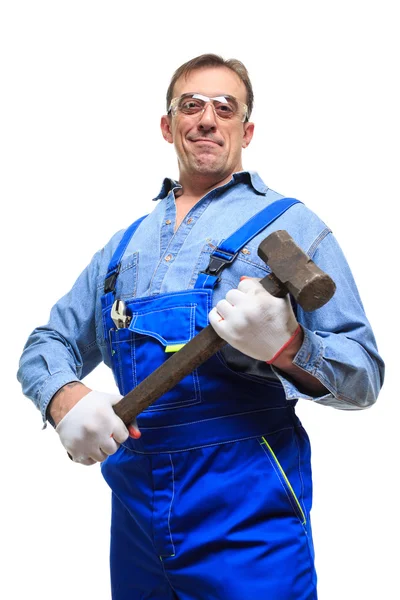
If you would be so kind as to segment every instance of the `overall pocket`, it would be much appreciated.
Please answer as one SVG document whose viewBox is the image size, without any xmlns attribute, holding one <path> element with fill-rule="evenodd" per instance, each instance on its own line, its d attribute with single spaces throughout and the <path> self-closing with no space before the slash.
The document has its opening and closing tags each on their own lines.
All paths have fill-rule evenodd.
<svg viewBox="0 0 400 600">
<path fill-rule="evenodd" d="M 260 447 L 265 454 L 279 482 L 279 488 L 277 493 L 283 501 L 289 502 L 293 511 L 303 526 L 307 523 L 305 508 L 302 502 L 303 492 L 303 478 L 300 469 L 300 461 L 298 447 L 294 438 L 296 434 L 292 429 L 268 436 L 268 439 L 264 436 L 258 439 Z"/>
<path fill-rule="evenodd" d="M 140 383 L 192 338 L 207 324 L 207 318 L 210 302 L 210 295 L 207 290 L 161 295 L 151 298 L 138 299 L 126 304 L 127 310 L 131 317 L 129 328 L 121 329 L 111 329 L 110 334 L 110 344 L 114 374 L 121 393 L 126 394 Z M 171 390 L 162 396 L 148 408 L 146 412 L 171 409 L 201 403 L 199 379 L 197 369 L 183 379 Z"/>
</svg>

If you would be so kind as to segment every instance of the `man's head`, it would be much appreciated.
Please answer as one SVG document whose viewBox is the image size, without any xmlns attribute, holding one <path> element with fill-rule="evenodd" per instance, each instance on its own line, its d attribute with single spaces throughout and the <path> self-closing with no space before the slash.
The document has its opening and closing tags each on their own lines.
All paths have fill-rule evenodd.
<svg viewBox="0 0 400 600">
<path fill-rule="evenodd" d="M 253 91 L 247 71 L 243 64 L 235 59 L 225 60 L 215 54 L 206 54 L 191 60 L 177 69 L 173 76 L 167 92 L 167 114 L 161 118 L 161 127 L 164 139 L 174 144 L 177 153 L 181 178 L 197 176 L 217 182 L 230 177 L 232 173 L 242 170 L 241 151 L 251 142 L 254 126 L 249 120 L 253 105 Z"/>
</svg>

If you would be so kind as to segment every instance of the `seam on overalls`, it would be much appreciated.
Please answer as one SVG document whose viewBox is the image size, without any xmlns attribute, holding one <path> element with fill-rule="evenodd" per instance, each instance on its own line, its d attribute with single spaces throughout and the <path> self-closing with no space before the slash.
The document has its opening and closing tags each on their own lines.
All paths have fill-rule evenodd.
<svg viewBox="0 0 400 600">
<path fill-rule="evenodd" d="M 116 350 L 118 358 L 118 368 L 119 376 L 121 387 L 121 392 L 124 396 L 126 392 L 125 389 L 125 385 L 123 376 L 122 363 L 122 357 L 120 351 L 120 345 L 116 344 Z M 115 340 L 116 331 L 114 334 L 114 342 Z"/>
<path fill-rule="evenodd" d="M 264 447 L 266 441 L 260 442 L 260 438 L 258 438 L 259 445 L 264 453 L 268 458 L 271 465 L 272 466 L 283 489 L 297 518 L 303 527 L 303 529 L 306 523 L 306 518 L 304 513 L 303 516 L 303 520 L 301 521 L 298 514 L 299 510 L 299 506 L 295 502 L 292 494 L 289 494 L 287 487 L 282 480 L 283 475 L 279 471 L 278 466 L 272 459 L 269 453 Z M 290 487 L 291 487 L 290 481 L 289 483 Z"/>
<path fill-rule="evenodd" d="M 145 335 L 150 335 L 152 338 L 153 336 L 155 332 L 150 330 L 137 327 L 136 324 L 138 317 L 143 315 L 150 316 L 157 313 L 165 313 L 165 309 L 159 309 L 141 313 L 133 313 L 132 319 L 132 323 L 130 326 L 131 331 Z M 192 318 L 193 308 L 197 305 L 192 303 L 188 305 L 174 306 L 168 308 L 168 310 L 175 310 L 183 308 L 190 308 L 190 328 L 192 324 Z M 155 335 L 156 339 L 162 338 L 162 343 L 168 344 L 168 340 L 165 339 L 162 335 L 158 334 L 159 338 Z M 174 343 L 187 343 L 190 338 L 182 339 L 177 342 Z"/>
<path fill-rule="evenodd" d="M 202 401 L 201 394 L 201 390 L 199 380 L 198 371 L 196 368 L 192 373 L 193 378 L 193 382 L 195 390 L 195 399 L 197 399 L 197 401 L 192 403 L 193 404 L 200 404 Z"/>
<path fill-rule="evenodd" d="M 154 412 L 158 410 L 174 410 L 177 408 L 196 405 L 201 403 L 201 396 L 197 370 L 197 369 L 187 376 L 192 376 L 194 392 L 194 397 L 184 400 L 171 403 L 172 402 L 166 402 L 155 407 L 148 407 L 148 412 Z M 136 337 L 133 331 L 133 341 L 131 345 L 133 352 L 131 351 L 132 372 L 134 380 L 134 388 L 138 385 L 137 381 L 136 358 Z M 197 304 L 193 303 L 184 306 L 184 308 L 190 308 L 190 337 L 193 337 L 194 333 L 194 314 Z M 145 314 L 151 314 L 157 312 L 163 312 L 163 310 L 156 310 Z"/>
<path fill-rule="evenodd" d="M 145 312 L 139 313 L 133 313 L 132 318 L 134 318 L 134 323 L 137 319 L 137 317 L 145 315 L 151 315 L 155 313 L 164 312 L 167 310 L 174 309 L 188 308 L 192 308 L 197 306 L 197 303 L 189 303 L 191 304 L 181 305 L 171 306 L 166 308 L 160 309 L 150 310 Z M 146 296 L 146 300 L 148 299 Z"/>
<path fill-rule="evenodd" d="M 164 558 L 169 558 L 167 557 L 160 557 L 160 560 L 164 574 L 165 577 L 171 589 L 174 593 L 176 596 L 177 594 L 177 593 L 171 582 L 165 569 Z"/>
<path fill-rule="evenodd" d="M 300 446 L 297 437 L 296 432 L 294 429 L 293 433 L 298 452 L 299 475 L 300 476 L 301 486 L 301 492 L 299 500 L 301 502 L 305 516 L 307 513 L 306 508 L 304 502 L 304 483 L 302 475 L 301 463 L 301 459 Z"/>
<path fill-rule="evenodd" d="M 132 340 L 130 346 L 131 361 L 132 373 L 132 379 L 133 387 L 134 389 L 137 385 L 137 381 L 136 360 L 136 337 L 133 333 L 132 338 Z"/>
<path fill-rule="evenodd" d="M 194 321 L 195 312 L 197 304 L 191 304 L 190 317 L 190 338 L 191 340 L 194 336 L 195 332 L 195 319 Z"/>
<path fill-rule="evenodd" d="M 278 480 L 283 489 L 296 516 L 298 519 L 298 507 L 294 506 L 293 499 L 289 494 L 286 486 L 283 484 L 281 476 L 277 468 L 277 466 L 267 451 L 263 446 L 264 442 L 260 442 L 260 439 L 258 439 L 259 444 L 262 450 L 267 457 L 273 469 L 274 470 Z"/>
<path fill-rule="evenodd" d="M 212 421 L 216 421 L 222 419 L 234 417 L 239 417 L 245 415 L 260 413 L 264 413 L 268 411 L 275 410 L 282 410 L 286 412 L 290 406 L 278 406 L 276 407 L 264 408 L 251 411 L 243 411 L 239 413 L 236 413 L 203 419 L 199 419 L 195 421 L 192 421 L 184 423 L 177 423 L 173 425 L 162 426 L 158 427 L 144 427 L 143 430 L 157 430 L 184 427 L 190 425 Z"/>
<path fill-rule="evenodd" d="M 195 400 L 196 400 L 195 404 L 198 404 L 202 402 L 201 396 L 201 392 L 198 374 L 198 370 L 194 369 L 192 372 L 194 390 L 195 394 Z M 191 340 L 195 335 L 195 325 L 196 321 L 195 316 L 196 318 L 195 310 L 196 312 L 197 302 L 196 304 L 192 304 L 192 308 L 190 316 L 191 319 L 190 324 L 190 334 Z"/>
<path fill-rule="evenodd" d="M 184 295 L 189 295 L 194 290 L 183 289 L 178 291 L 164 292 L 154 294 L 146 292 L 148 295 L 138 297 L 136 298 L 132 298 L 132 302 L 128 304 L 144 304 L 148 303 L 150 299 L 158 298 L 162 297 L 167 296 L 171 298 L 179 298 Z M 203 290 L 200 288 L 196 289 L 200 295 L 208 295 L 207 290 Z M 180 308 L 181 305 L 176 305 L 175 308 Z"/>
<path fill-rule="evenodd" d="M 155 500 L 155 490 L 153 472 L 153 466 L 152 459 L 153 458 L 149 457 L 150 467 L 150 473 L 152 489 L 151 508 L 151 542 L 156 556 L 159 556 L 155 542 L 154 535 L 154 522 Z"/>
<path fill-rule="evenodd" d="M 170 462 L 171 462 L 172 474 L 172 484 L 173 484 L 171 501 L 169 509 L 168 520 L 168 526 L 170 537 L 171 543 L 173 550 L 173 555 L 171 556 L 175 556 L 176 553 L 175 548 L 173 541 L 172 536 L 170 525 L 170 521 L 172 506 L 174 498 L 175 492 L 174 471 L 174 467 L 171 454 L 169 454 Z"/>
<path fill-rule="evenodd" d="M 212 294 L 208 294 L 206 299 L 207 305 L 207 321 L 208 319 L 208 315 L 212 308 Z"/>
<path fill-rule="evenodd" d="M 203 287 L 205 290 L 206 286 L 207 284 L 208 286 L 208 281 L 212 279 L 210 278 L 213 276 L 207 275 L 203 282 L 202 288 Z M 197 279 L 196 279 L 193 284 L 194 285 L 196 283 Z M 195 289 L 197 288 L 192 288 Z"/>
<path fill-rule="evenodd" d="M 199 404 L 202 400 L 194 398 L 193 399 L 178 401 L 173 403 L 171 402 L 166 402 L 165 404 L 161 404 L 153 407 L 153 409 L 151 404 L 146 410 L 147 413 L 153 412 L 170 410 L 174 410 L 178 408 L 183 407 L 191 406 Z M 193 371 L 191 375 L 194 375 Z M 193 384 L 194 386 L 194 381 Z"/>
<path fill-rule="evenodd" d="M 242 438 L 231 439 L 221 442 L 215 442 L 207 444 L 185 448 L 177 450 L 163 450 L 159 449 L 152 451 L 148 452 L 135 450 L 127 446 L 122 443 L 121 445 L 128 451 L 133 453 L 142 455 L 167 454 L 172 454 L 205 448 L 215 446 L 219 446 L 230 443 L 234 443 L 254 439 L 260 440 L 260 434 L 256 435 L 250 436 Z M 284 431 L 293 430 L 293 426 L 282 428 L 277 430 L 269 431 L 267 435 L 272 435 L 279 432 Z"/>
</svg>

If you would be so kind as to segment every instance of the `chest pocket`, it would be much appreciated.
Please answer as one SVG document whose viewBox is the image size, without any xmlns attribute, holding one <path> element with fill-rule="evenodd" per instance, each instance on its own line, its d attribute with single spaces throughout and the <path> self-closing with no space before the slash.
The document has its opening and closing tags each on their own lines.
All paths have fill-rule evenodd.
<svg viewBox="0 0 400 600">
<path fill-rule="evenodd" d="M 132 318 L 128 329 L 112 329 L 110 333 L 110 343 L 115 377 L 121 393 L 126 394 L 140 383 L 169 358 L 173 352 L 177 351 L 200 331 L 207 323 L 208 313 L 211 307 L 211 290 L 194 290 L 137 299 L 127 303 L 127 311 Z M 170 409 L 200 403 L 201 399 L 198 375 L 196 369 L 148 408 L 146 412 Z"/>
<path fill-rule="evenodd" d="M 121 265 L 118 277 L 116 282 L 116 286 L 115 290 L 117 298 L 126 299 L 135 297 L 137 292 L 138 266 L 138 252 L 135 252 L 125 259 L 121 261 Z"/>
</svg>

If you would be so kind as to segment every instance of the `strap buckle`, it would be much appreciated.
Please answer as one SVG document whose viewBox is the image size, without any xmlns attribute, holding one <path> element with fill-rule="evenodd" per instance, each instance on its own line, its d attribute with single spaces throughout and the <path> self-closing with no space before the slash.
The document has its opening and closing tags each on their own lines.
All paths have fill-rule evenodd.
<svg viewBox="0 0 400 600">
<path fill-rule="evenodd" d="M 222 271 L 224 269 L 232 263 L 236 257 L 238 253 L 228 255 L 227 252 L 225 257 L 218 255 L 212 254 L 210 258 L 209 264 L 205 270 L 200 272 L 207 275 L 218 276 L 218 281 L 220 278 L 220 274 Z M 221 250 L 218 250 L 218 254 L 222 252 Z"/>
<path fill-rule="evenodd" d="M 120 265 L 118 265 L 106 278 L 104 284 L 104 293 L 114 292 L 115 290 L 116 281 L 120 270 Z"/>
</svg>

